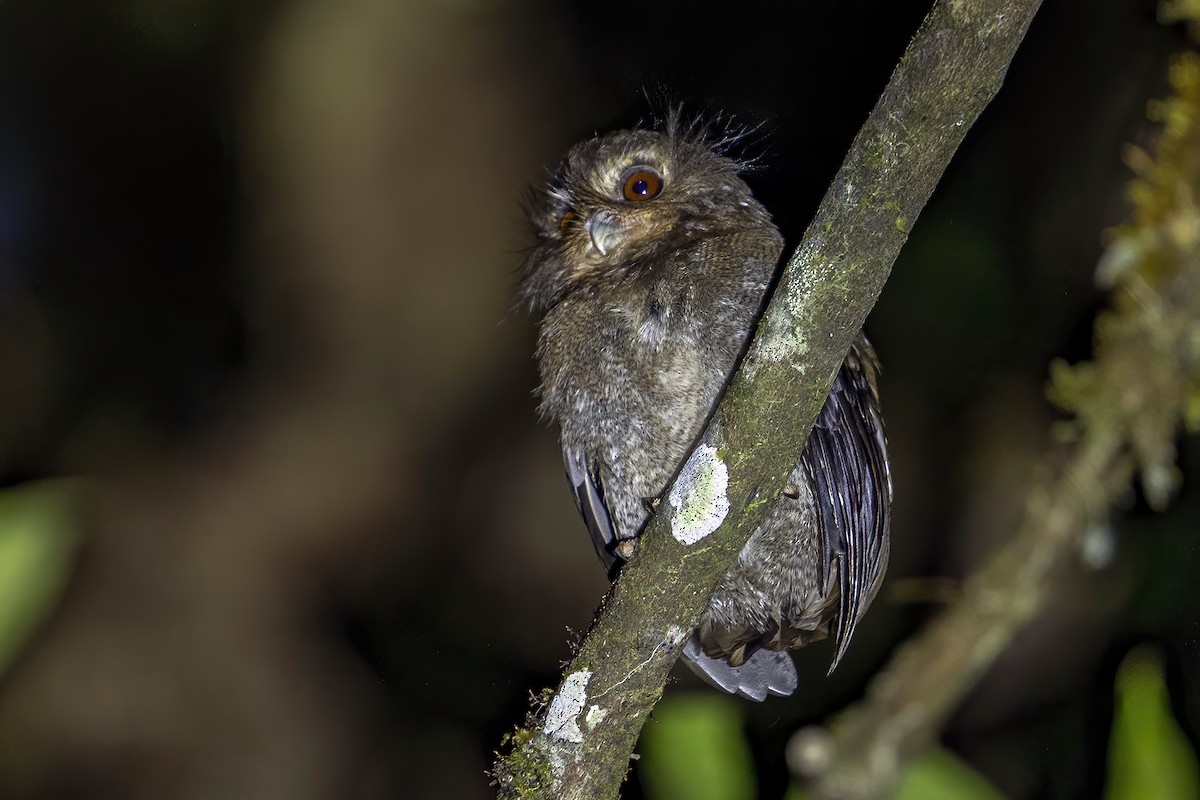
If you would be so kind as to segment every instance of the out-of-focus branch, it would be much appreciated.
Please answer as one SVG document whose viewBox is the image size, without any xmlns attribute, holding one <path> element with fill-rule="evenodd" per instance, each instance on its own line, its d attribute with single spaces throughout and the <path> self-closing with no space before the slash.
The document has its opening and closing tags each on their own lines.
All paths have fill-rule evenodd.
<svg viewBox="0 0 1200 800">
<path fill-rule="evenodd" d="M 1105 527 L 1113 503 L 1128 492 L 1130 479 L 1138 472 L 1147 501 L 1159 509 L 1165 504 L 1175 481 L 1174 438 L 1181 421 L 1194 431 L 1200 420 L 1200 212 L 1194 200 L 1200 190 L 1200 55 L 1189 53 L 1172 64 L 1173 99 L 1152 107 L 1165 126 L 1156 159 L 1131 147 L 1126 159 L 1139 176 L 1130 190 L 1135 209 L 1131 223 L 1117 230 L 1099 267 L 1097 280 L 1113 289 L 1113 309 L 1096 319 L 1094 361 L 1072 366 L 1053 364 L 1050 397 L 1076 417 L 1059 431 L 1072 442 L 1069 451 L 1030 493 L 1018 535 L 967 582 L 961 599 L 900 650 L 885 671 L 876 678 L 864 701 L 836 718 L 829 733 L 817 728 L 798 733 L 788 753 L 794 770 L 808 780 L 810 793 L 821 800 L 863 800 L 888 796 L 909 760 L 929 744 L 961 699 L 1024 627 L 1046 610 L 1055 599 L 1055 573 L 1077 561 L 1087 531 Z"/>
<path fill-rule="evenodd" d="M 954 0 L 935 4 L 854 143 L 781 280 L 748 355 L 693 457 L 704 491 L 671 490 L 689 498 L 670 513 L 657 514 L 642 538 L 636 557 L 626 569 L 546 707 L 512 735 L 511 752 L 497 759 L 495 774 L 503 797 L 610 798 L 617 795 L 642 725 L 660 696 L 668 673 L 712 591 L 780 491 L 826 395 L 834 373 L 877 298 L 902 244 L 965 134 L 1000 87 L 1009 64 L 1039 4 L 1038 0 Z M 690 546 L 670 534 L 685 518 L 710 518 L 720 506 L 721 527 Z"/>
</svg>

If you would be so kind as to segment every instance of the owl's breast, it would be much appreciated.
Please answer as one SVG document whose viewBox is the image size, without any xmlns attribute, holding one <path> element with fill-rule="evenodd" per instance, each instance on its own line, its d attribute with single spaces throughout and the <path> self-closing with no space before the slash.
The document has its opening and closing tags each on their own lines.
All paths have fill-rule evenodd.
<svg viewBox="0 0 1200 800">
<path fill-rule="evenodd" d="M 651 264 L 627 269 L 623 277 L 601 290 L 578 292 L 568 296 L 548 312 L 542 326 L 539 353 L 542 370 L 542 412 L 560 424 L 564 448 L 581 454 L 597 470 L 614 524 L 626 536 L 636 535 L 646 516 L 646 500 L 658 497 L 696 440 L 751 331 L 780 245 L 775 237 L 739 235 L 711 239 L 664 253 Z"/>
</svg>

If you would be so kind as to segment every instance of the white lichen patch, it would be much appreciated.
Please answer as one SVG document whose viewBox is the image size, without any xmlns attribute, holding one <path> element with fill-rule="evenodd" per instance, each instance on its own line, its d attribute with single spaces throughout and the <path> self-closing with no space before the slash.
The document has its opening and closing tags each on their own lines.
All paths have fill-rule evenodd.
<svg viewBox="0 0 1200 800">
<path fill-rule="evenodd" d="M 673 536 L 684 545 L 695 544 L 716 530 L 724 520 L 730 508 L 727 492 L 728 486 L 728 469 L 718 455 L 716 448 L 708 444 L 702 444 L 689 457 L 668 497 L 672 511 L 670 523 Z"/>
<path fill-rule="evenodd" d="M 666 645 L 673 646 L 681 643 L 690 636 L 691 631 L 687 630 L 675 625 L 670 625 L 667 630 L 667 640 Z"/>
<path fill-rule="evenodd" d="M 547 713 L 545 724 L 545 732 L 548 737 L 575 743 L 582 742 L 583 736 L 578 724 L 577 719 L 587 702 L 586 688 L 592 674 L 589 670 L 570 674 L 564 681 L 561 689 L 552 700 Z"/>
<path fill-rule="evenodd" d="M 595 704 L 589 707 L 584 719 L 586 725 L 589 729 L 593 729 L 602 722 L 607 715 L 608 711 Z"/>
</svg>

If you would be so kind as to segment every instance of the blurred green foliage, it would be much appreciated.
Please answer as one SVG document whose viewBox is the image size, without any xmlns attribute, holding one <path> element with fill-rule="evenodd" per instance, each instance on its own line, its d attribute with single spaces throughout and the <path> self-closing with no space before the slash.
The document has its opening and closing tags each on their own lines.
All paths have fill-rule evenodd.
<svg viewBox="0 0 1200 800">
<path fill-rule="evenodd" d="M 693 693 L 687 695 L 667 697 L 655 708 L 651 719 L 643 731 L 639 750 L 644 766 L 640 773 L 647 797 L 657 800 L 687 799 L 692 800 L 749 800 L 757 796 L 757 790 L 752 752 L 742 732 L 743 720 L 738 700 L 714 693 Z"/>
<path fill-rule="evenodd" d="M 75 480 L 50 480 L 21 485 L 0 491 L 0 676 L 4 673 L 38 624 L 54 605 L 67 580 L 78 535 L 75 506 L 79 485 Z"/>
<path fill-rule="evenodd" d="M 1172 715 L 1170 699 L 1164 677 L 1162 658 L 1155 648 L 1147 645 L 1136 648 L 1127 656 L 1118 671 L 1115 688 L 1116 705 L 1110 741 L 1106 800 L 1138 800 L 1143 797 L 1161 800 L 1189 800 L 1200 796 L 1200 779 L 1195 751 Z"/>
<path fill-rule="evenodd" d="M 756 798 L 758 794 L 750 744 L 742 734 L 743 720 L 739 701 L 723 695 L 701 693 L 666 698 L 655 709 L 651 723 L 644 729 L 640 747 L 639 773 L 647 797 L 657 800 L 734 800 Z M 1002 795 L 980 775 L 948 749 L 935 748 L 913 764 L 896 795 L 897 800 L 1002 800 Z M 794 785 L 787 795 L 788 800 L 805 800 L 806 794 Z"/>
<path fill-rule="evenodd" d="M 902 781 L 895 800 L 1002 800 L 1003 796 L 982 776 L 951 751 L 936 746 L 913 764 Z"/>
</svg>

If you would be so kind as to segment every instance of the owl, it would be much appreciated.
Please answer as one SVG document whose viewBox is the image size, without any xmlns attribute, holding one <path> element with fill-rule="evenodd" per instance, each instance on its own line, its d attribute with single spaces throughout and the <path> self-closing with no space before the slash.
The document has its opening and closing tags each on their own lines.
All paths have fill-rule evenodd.
<svg viewBox="0 0 1200 800">
<path fill-rule="evenodd" d="M 541 318 L 536 355 L 540 372 L 539 413 L 558 424 L 569 485 L 597 551 L 612 576 L 629 557 L 658 500 L 693 447 L 752 335 L 785 244 L 771 217 L 741 177 L 745 165 L 726 154 L 729 136 L 673 114 L 657 129 L 622 130 L 593 138 L 572 147 L 529 209 L 536 240 L 528 256 L 518 294 Z M 808 442 L 793 468 L 786 488 L 716 589 L 682 655 L 695 672 L 714 686 L 753 700 L 794 692 L 798 676 L 788 651 L 835 633 L 835 667 L 881 582 L 888 561 L 892 486 L 877 388 L 878 363 L 869 342 L 860 333 L 837 375 Z"/>
</svg>

